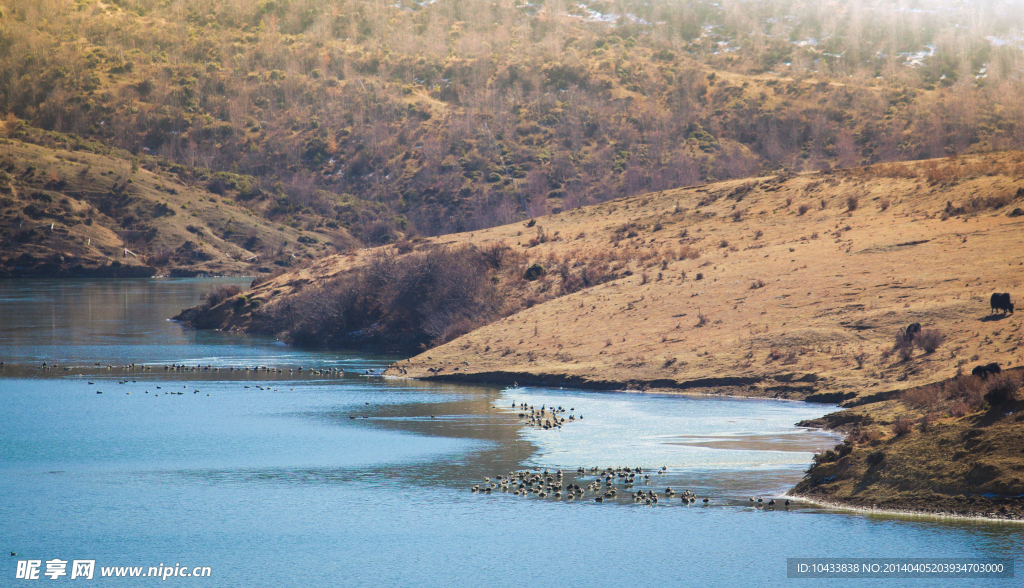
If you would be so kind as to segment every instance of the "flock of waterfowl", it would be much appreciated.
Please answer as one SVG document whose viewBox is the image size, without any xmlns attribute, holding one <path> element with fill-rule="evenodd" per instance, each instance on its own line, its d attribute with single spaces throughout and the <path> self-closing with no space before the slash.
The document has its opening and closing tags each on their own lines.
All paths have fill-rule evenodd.
<svg viewBox="0 0 1024 588">
<path fill-rule="evenodd" d="M 535 406 L 524 403 L 518 403 L 512 402 L 512 409 L 519 409 L 518 417 L 525 420 L 525 424 L 546 430 L 559 429 L 567 422 L 566 418 L 558 415 L 568 412 L 561 406 L 555 407 L 549 407 L 542 405 L 538 410 Z M 570 407 L 568 421 L 583 420 L 583 414 L 577 416 L 574 409 Z"/>
<path fill-rule="evenodd" d="M 178 373 L 227 372 L 261 374 L 287 374 L 293 377 L 306 375 L 315 376 L 342 377 L 347 373 L 344 369 L 335 367 L 313 368 L 295 367 L 289 368 L 273 367 L 262 365 L 247 367 L 201 365 L 173 364 L 161 365 L 149 365 L 132 363 L 119 365 L 96 362 L 90 366 L 65 366 L 49 362 L 43 362 L 34 369 L 43 371 L 79 372 L 77 376 L 92 375 L 101 375 L 115 373 L 157 372 Z M 383 370 L 365 369 L 365 375 L 379 375 Z M 137 383 L 136 379 L 119 379 L 117 384 Z M 278 390 L 272 387 L 253 384 L 255 388 L 262 390 Z M 162 391 L 166 395 L 184 395 L 182 391 Z M 8 367 L 4 361 L 0 361 L 0 368 Z M 195 389 L 192 394 L 198 394 L 201 390 Z M 95 394 L 103 394 L 103 390 L 97 390 Z M 89 381 L 88 385 L 95 385 L 94 381 Z M 162 386 L 156 386 L 156 390 L 162 390 Z M 150 394 L 149 389 L 143 393 Z M 251 388 L 248 384 L 244 388 Z M 160 396 L 159 392 L 153 396 Z M 125 393 L 131 395 L 130 391 Z"/>
<path fill-rule="evenodd" d="M 270 367 L 263 365 L 247 367 L 200 365 L 173 364 L 161 365 L 138 365 L 134 363 L 118 365 L 96 362 L 91 366 L 62 366 L 55 363 L 43 362 L 38 368 L 43 371 L 73 371 L 118 370 L 131 372 L 136 371 L 194 372 L 250 372 L 257 373 L 303 375 L 334 376 L 343 376 L 346 372 L 343 368 L 329 367 L 317 369 L 308 369 L 301 366 L 293 368 Z M 384 371 L 367 369 L 364 374 L 371 375 L 379 375 Z M 5 362 L 0 361 L 0 366 L 5 366 Z"/>
<path fill-rule="evenodd" d="M 472 486 L 471 492 L 488 495 L 497 492 L 508 493 L 516 496 L 573 500 L 591 499 L 598 503 L 617 500 L 621 488 L 623 497 L 629 495 L 632 503 L 649 506 L 674 499 L 678 496 L 682 504 L 710 506 L 712 502 L 709 497 L 701 497 L 687 489 L 678 493 L 669 486 L 661 493 L 651 487 L 651 473 L 645 473 L 643 467 L 589 468 L 579 467 L 570 480 L 562 470 L 539 469 L 514 471 L 495 476 L 494 480 L 487 476 L 483 483 Z M 773 509 L 777 506 L 774 498 L 765 503 L 763 497 L 749 497 L 750 507 Z M 655 476 L 666 474 L 668 470 L 664 465 L 660 470 L 655 470 Z M 787 498 L 783 504 L 787 509 L 791 503 Z M 637 484 L 642 486 L 634 490 Z"/>
</svg>

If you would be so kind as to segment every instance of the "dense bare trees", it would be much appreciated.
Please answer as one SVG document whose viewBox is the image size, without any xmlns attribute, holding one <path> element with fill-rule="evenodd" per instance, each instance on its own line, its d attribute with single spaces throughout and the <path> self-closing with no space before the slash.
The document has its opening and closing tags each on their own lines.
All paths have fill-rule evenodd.
<svg viewBox="0 0 1024 588">
<path fill-rule="evenodd" d="M 310 186 L 267 194 L 293 201 L 280 210 L 309 209 L 378 236 L 392 234 L 407 220 L 422 233 L 433 234 L 497 222 L 518 209 L 533 214 L 637 192 L 751 174 L 943 155 L 984 148 L 1024 146 L 1024 60 L 1013 2 L 995 2 L 952 11 L 926 0 L 911 10 L 896 2 L 771 0 L 755 3 L 617 1 L 523 5 L 508 1 L 444 0 L 426 4 L 405 1 L 293 0 L 287 3 L 250 0 L 123 0 L 79 5 L 66 0 L 10 0 L 0 21 L 0 102 L 9 112 L 45 129 L 88 136 L 140 154 L 150 153 L 188 166 L 246 173 L 291 187 L 297 177 Z M 350 215 L 349 196 L 371 203 Z M 391 223 L 391 231 L 380 231 L 377 221 Z"/>
</svg>

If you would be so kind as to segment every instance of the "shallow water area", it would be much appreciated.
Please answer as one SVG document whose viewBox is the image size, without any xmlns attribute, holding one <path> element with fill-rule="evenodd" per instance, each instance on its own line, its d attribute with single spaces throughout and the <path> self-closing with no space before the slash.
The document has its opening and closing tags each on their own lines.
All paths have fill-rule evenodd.
<svg viewBox="0 0 1024 588">
<path fill-rule="evenodd" d="M 750 506 L 748 497 L 775 497 L 800 479 L 813 451 L 835 444 L 834 437 L 794 427 L 794 422 L 829 412 L 829 406 L 759 400 L 686 398 L 549 389 L 512 389 L 406 381 L 374 375 L 394 357 L 296 350 L 267 338 L 187 330 L 165 319 L 223 281 L 187 280 L 0 282 L 0 334 L 0 515 L 0 548 L 19 553 L 0 567 L 1 585 L 14 584 L 17 560 L 96 559 L 95 585 L 154 586 L 154 577 L 101 577 L 101 569 L 210 566 L 209 578 L 172 577 L 160 583 L 211 586 L 506 586 L 531 585 L 786 586 L 807 583 L 786 578 L 786 557 L 1015 557 L 1024 545 L 1018 526 L 842 514 L 796 504 L 788 509 Z M 628 488 L 617 479 L 618 498 L 597 504 L 593 492 L 578 500 L 472 492 L 470 487 L 516 470 L 564 470 L 567 481 L 580 467 L 641 466 L 649 476 Z M 566 408 L 562 429 L 546 430 L 526 424 L 512 404 Z M 684 506 L 678 497 L 649 505 L 632 502 L 630 491 L 655 489 L 662 496 L 666 487 L 693 491 L 710 502 Z M 886 580 L 829 580 L 829 585 L 890 586 Z M 957 585 L 1002 586 L 1006 581 L 969 580 Z M 916 586 L 946 586 L 948 581 L 914 580 Z M 67 575 L 43 584 L 75 584 Z"/>
</svg>

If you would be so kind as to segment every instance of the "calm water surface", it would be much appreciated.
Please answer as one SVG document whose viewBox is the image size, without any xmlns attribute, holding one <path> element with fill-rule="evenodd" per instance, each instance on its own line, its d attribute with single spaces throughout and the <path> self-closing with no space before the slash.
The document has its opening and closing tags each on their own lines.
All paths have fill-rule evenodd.
<svg viewBox="0 0 1024 588">
<path fill-rule="evenodd" d="M 795 429 L 793 422 L 827 413 L 830 407 L 758 400 L 696 399 L 535 388 L 507 389 L 408 382 L 366 375 L 396 358 L 295 350 L 265 338 L 186 330 L 166 319 L 223 280 L 123 280 L 0 282 L 0 525 L 0 552 L 17 551 L 0 569 L 0 586 L 35 584 L 14 578 L 17 559 L 96 559 L 94 581 L 41 578 L 40 584 L 255 586 L 774 586 L 807 585 L 807 580 L 786 580 L 786 557 L 1016 557 L 1024 546 L 1024 532 L 1017 526 L 843 514 L 804 507 L 770 511 L 749 508 L 748 496 L 776 496 L 798 481 L 814 450 L 836 443 L 828 434 Z M 684 506 L 676 499 L 650 507 L 621 500 L 600 503 L 470 493 L 470 486 L 514 469 L 621 466 L 651 469 L 650 489 L 688 489 L 711 499 L 710 506 Z M 211 566 L 209 578 L 99 578 L 101 566 Z M 585 417 L 553 432 L 522 426 L 512 404 L 561 406 Z M 918 586 L 1004 586 L 1007 580 L 912 580 Z M 828 586 L 891 586 L 894 580 L 828 580 Z M 161 367 L 170 363 L 211 366 L 207 371 L 167 372 Z M 281 367 L 281 374 L 230 369 L 257 365 Z M 345 376 L 310 374 L 323 367 L 345 368 Z"/>
</svg>

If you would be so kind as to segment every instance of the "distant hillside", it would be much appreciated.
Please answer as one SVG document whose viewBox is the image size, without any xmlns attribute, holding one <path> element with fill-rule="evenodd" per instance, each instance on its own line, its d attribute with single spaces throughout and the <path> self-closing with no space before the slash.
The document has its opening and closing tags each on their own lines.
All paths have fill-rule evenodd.
<svg viewBox="0 0 1024 588">
<path fill-rule="evenodd" d="M 613 1 L 497 3 L 483 1 L 219 0 L 6 0 L 0 13 L 0 107 L 40 128 L 65 135 L 46 139 L 50 147 L 81 137 L 188 168 L 245 174 L 255 180 L 249 188 L 283 224 L 302 226 L 316 217 L 339 224 L 368 245 L 386 243 L 412 231 L 425 235 L 474 230 L 615 198 L 733 178 L 1024 147 L 1023 51 L 1012 25 L 1022 20 L 1016 2 L 990 2 L 965 8 L 942 0 L 924 0 L 909 8 L 898 2 L 749 3 Z"/>
<path fill-rule="evenodd" d="M 400 347 L 445 343 L 396 366 L 402 375 L 437 378 L 563 382 L 586 386 L 730 389 L 745 394 L 803 397 L 824 391 L 832 401 L 943 379 L 978 362 L 998 361 L 1005 366 L 1024 363 L 1024 342 L 1015 317 L 989 316 L 989 294 L 999 291 L 1021 298 L 1024 233 L 1024 152 L 1012 152 L 833 172 L 770 177 L 647 194 L 497 228 L 328 257 L 259 285 L 245 296 L 259 308 L 225 303 L 204 314 L 204 325 L 278 333 L 299 342 Z M 940 333 L 942 342 L 932 354 L 911 347 L 906 360 L 893 349 L 898 329 L 914 322 Z M 462 264 L 450 264 L 449 258 L 466 247 Z"/>
<path fill-rule="evenodd" d="M 0 276 L 145 276 L 157 274 L 182 275 L 252 275 L 280 270 L 336 250 L 352 242 L 343 229 L 332 230 L 322 225 L 307 231 L 268 221 L 256 205 L 235 199 L 236 191 L 228 187 L 231 177 L 213 179 L 226 182 L 219 195 L 206 190 L 206 184 L 185 184 L 176 175 L 154 164 L 114 152 L 82 143 L 76 151 L 51 149 L 14 140 L 0 140 Z"/>
</svg>

